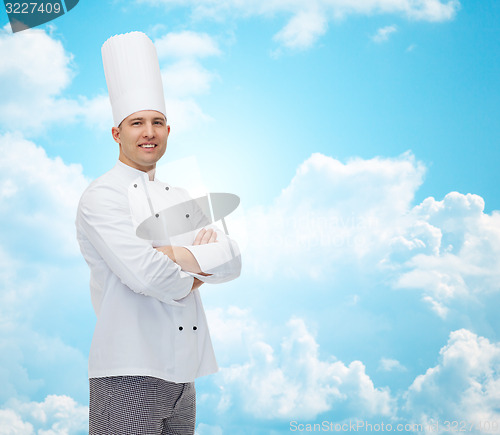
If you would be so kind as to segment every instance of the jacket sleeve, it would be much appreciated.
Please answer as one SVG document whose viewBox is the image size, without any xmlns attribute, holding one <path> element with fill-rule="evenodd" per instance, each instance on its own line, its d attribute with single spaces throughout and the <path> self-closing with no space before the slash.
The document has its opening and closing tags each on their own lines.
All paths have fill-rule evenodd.
<svg viewBox="0 0 500 435">
<path fill-rule="evenodd" d="M 188 202 L 190 208 L 189 213 L 192 219 L 193 231 L 193 240 L 202 228 L 208 229 L 210 228 L 217 232 L 217 242 L 200 245 L 182 245 L 190 251 L 197 261 L 202 272 L 210 274 L 212 276 L 205 276 L 191 273 L 189 274 L 207 283 L 221 283 L 233 280 L 239 276 L 241 271 L 241 256 L 239 248 L 236 242 L 230 238 L 213 223 L 207 215 L 208 211 L 203 209 L 197 200 L 192 200 Z M 183 189 L 187 198 L 190 198 L 188 193 Z"/>
<path fill-rule="evenodd" d="M 94 189 L 86 192 L 82 198 L 79 205 L 76 222 L 78 237 L 82 251 L 87 261 L 103 261 L 120 280 L 124 284 L 134 292 L 153 297 L 165 303 L 177 304 L 176 300 L 180 299 L 188 295 L 193 285 L 193 278 L 182 270 L 179 266 L 165 255 L 155 250 L 148 241 L 139 238 L 135 234 L 127 200 L 121 199 L 119 194 L 113 195 L 106 194 L 105 189 Z M 99 256 L 85 255 L 85 250 L 95 249 Z"/>
<path fill-rule="evenodd" d="M 211 228 L 215 230 L 217 234 L 217 242 L 200 245 L 184 245 L 193 255 L 200 266 L 201 271 L 212 275 L 206 276 L 189 273 L 204 282 L 209 283 L 221 283 L 230 281 L 240 276 L 242 263 L 240 251 L 237 243 L 231 239 L 215 225 L 212 224 L 204 227 L 206 229 Z"/>
</svg>

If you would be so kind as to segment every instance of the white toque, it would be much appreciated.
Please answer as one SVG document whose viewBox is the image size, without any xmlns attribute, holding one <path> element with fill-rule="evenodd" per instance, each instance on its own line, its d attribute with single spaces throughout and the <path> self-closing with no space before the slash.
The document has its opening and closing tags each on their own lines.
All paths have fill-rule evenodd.
<svg viewBox="0 0 500 435">
<path fill-rule="evenodd" d="M 113 115 L 115 128 L 128 116 L 138 111 L 145 110 L 154 110 L 166 115 L 163 87 L 157 54 L 154 44 L 143 32 L 132 32 L 116 35 L 108 39 L 101 48 L 104 69 Z"/>
</svg>

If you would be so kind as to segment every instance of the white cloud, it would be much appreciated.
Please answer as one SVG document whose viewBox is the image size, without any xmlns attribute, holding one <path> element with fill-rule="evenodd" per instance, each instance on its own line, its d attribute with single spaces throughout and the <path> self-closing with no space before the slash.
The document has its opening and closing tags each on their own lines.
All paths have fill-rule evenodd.
<svg viewBox="0 0 500 435">
<path fill-rule="evenodd" d="M 410 249 L 405 252 L 410 257 L 402 264 L 401 273 L 396 283 L 396 287 L 423 289 L 425 299 L 442 318 L 447 314 L 446 304 L 456 298 L 460 298 L 471 301 L 486 294 L 500 290 L 500 213 L 494 212 L 490 215 L 484 213 L 484 201 L 480 196 L 471 194 L 464 195 L 457 192 L 451 192 L 441 201 L 437 201 L 433 198 L 427 198 L 408 214 L 409 221 L 404 238 L 408 242 L 419 240 L 426 246 L 422 249 Z"/>
<path fill-rule="evenodd" d="M 385 14 L 402 15 L 409 19 L 436 22 L 445 21 L 453 19 L 461 6 L 459 0 L 359 0 L 355 1 L 337 0 L 319 0 L 308 2 L 293 0 L 257 0 L 249 2 L 243 2 L 239 0 L 228 0 L 222 1 L 212 0 L 136 0 L 140 3 L 148 3 L 156 5 L 191 7 L 196 18 L 208 18 L 218 20 L 225 18 L 232 19 L 240 17 L 259 16 L 269 17 L 283 15 L 290 17 L 287 24 L 273 38 L 288 48 L 301 49 L 310 47 L 325 33 L 329 21 L 343 18 L 352 15 L 378 15 Z"/>
<path fill-rule="evenodd" d="M 216 388 L 200 397 L 200 403 L 213 403 L 212 408 L 217 416 L 214 421 L 220 422 L 222 430 L 227 417 L 239 411 L 238 426 L 243 434 L 246 426 L 253 427 L 256 419 L 263 431 L 267 429 L 264 421 L 289 421 L 316 422 L 327 417 L 330 421 L 339 422 L 354 420 L 390 423 L 395 428 L 398 423 L 424 424 L 426 434 L 433 431 L 428 427 L 434 421 L 465 421 L 469 424 L 483 422 L 500 422 L 498 405 L 500 398 L 500 345 L 465 329 L 451 332 L 447 344 L 440 350 L 438 364 L 415 378 L 406 391 L 392 395 L 388 389 L 374 386 L 361 361 L 353 361 L 349 365 L 332 357 L 319 358 L 327 349 L 321 347 L 302 319 L 293 316 L 286 324 L 286 331 L 279 345 L 273 345 L 269 339 L 276 334 L 274 325 L 257 322 L 250 311 L 231 306 L 228 310 L 217 309 L 208 313 L 215 343 L 223 344 L 233 355 L 214 378 Z M 389 372 L 408 372 L 407 368 L 396 359 L 381 358 L 378 370 Z M 248 352 L 241 362 L 240 353 L 243 348 Z M 498 433 L 498 428 L 488 433 Z M 481 433 L 479 429 L 471 433 Z M 208 424 L 206 430 L 210 433 Z"/>
<path fill-rule="evenodd" d="M 268 340 L 275 332 L 269 332 L 270 325 L 257 322 L 249 311 L 233 307 L 228 310 L 213 310 L 209 318 L 210 324 L 216 317 L 216 326 L 213 330 L 215 342 L 224 342 L 224 346 L 238 354 L 242 348 L 248 350 L 244 361 L 235 362 L 234 353 L 232 362 L 222 367 L 220 373 L 213 378 L 217 389 L 199 398 L 202 403 L 218 403 L 212 407 L 217 414 L 216 421 L 225 422 L 225 417 L 243 411 L 238 417 L 238 426 L 243 433 L 246 424 L 253 425 L 254 419 L 260 420 L 259 427 L 266 429 L 262 422 L 267 420 L 280 421 L 295 420 L 305 422 L 317 421 L 326 416 L 333 422 L 356 420 L 391 423 L 394 429 L 398 423 L 424 424 L 426 434 L 433 431 L 428 427 L 433 421 L 458 420 L 474 424 L 500 422 L 498 405 L 500 398 L 500 345 L 464 329 L 451 332 L 447 344 L 440 350 L 438 364 L 417 377 L 403 394 L 392 395 L 388 389 L 374 386 L 361 361 L 353 361 L 349 365 L 332 357 L 320 358 L 320 346 L 301 318 L 293 317 L 286 324 L 286 332 L 279 346 L 273 345 Z M 390 372 L 405 372 L 409 370 L 396 359 L 381 358 L 378 370 Z M 499 433 L 496 429 L 488 433 Z M 479 429 L 471 433 L 481 433 Z"/>
<path fill-rule="evenodd" d="M 220 426 L 215 426 L 209 425 L 202 423 L 200 423 L 196 428 L 195 434 L 198 435 L 223 435 L 224 432 Z"/>
<path fill-rule="evenodd" d="M 492 342 L 465 329 L 461 329 L 450 333 L 448 343 L 440 351 L 439 363 L 434 367 L 428 369 L 424 375 L 418 376 L 409 388 L 405 398 L 405 410 L 416 420 L 429 423 L 433 420 L 466 421 L 468 430 L 470 424 L 489 423 L 497 422 L 496 430 L 488 431 L 496 434 L 500 429 L 500 410 L 497 406 L 500 402 L 500 344 Z M 474 426 L 473 433 L 488 432 L 484 430 L 479 430 L 478 426 Z M 442 432 L 445 428 L 441 424 Z"/>
<path fill-rule="evenodd" d="M 188 31 L 167 33 L 155 40 L 161 67 L 169 123 L 178 131 L 186 130 L 194 125 L 207 122 L 212 119 L 209 115 L 205 114 L 195 99 L 199 95 L 208 93 L 214 80 L 218 77 L 216 73 L 209 71 L 201 65 L 200 59 L 212 56 L 218 56 L 222 53 L 215 39 L 207 34 Z"/>
<path fill-rule="evenodd" d="M 194 126 L 208 122 L 214 119 L 204 112 L 198 103 L 192 98 L 187 99 L 166 99 L 168 123 L 172 126 L 173 131 L 176 135 L 179 132 L 187 131 Z"/>
<path fill-rule="evenodd" d="M 85 383 L 86 367 L 86 357 L 73 346 L 66 343 L 60 338 L 64 333 L 57 328 L 55 333 L 46 331 L 54 323 L 63 320 L 68 313 L 76 320 L 83 310 L 81 303 L 87 296 L 78 291 L 87 280 L 80 265 L 81 260 L 75 234 L 74 222 L 78 200 L 88 181 L 83 175 L 81 165 L 67 165 L 59 158 L 49 158 L 43 149 L 25 139 L 20 134 L 8 133 L 0 136 L 0 186 L 8 186 L 0 198 L 0 214 L 2 222 L 2 245 L 0 251 L 0 334 L 3 338 L 0 342 L 0 402 L 11 397 L 35 394 L 52 388 L 75 392 Z M 71 335 L 72 328 L 79 329 L 82 325 L 69 324 L 63 329 Z M 89 329 L 93 319 L 88 318 Z"/>
<path fill-rule="evenodd" d="M 17 413 L 10 409 L 0 409 L 0 435 L 30 435 L 34 434 L 34 428 L 30 423 L 24 422 L 21 418 Z"/>
<path fill-rule="evenodd" d="M 0 410 L 0 434 L 25 435 L 33 434 L 35 428 L 37 435 L 72 435 L 88 433 L 88 407 L 80 405 L 71 397 L 58 395 L 48 395 L 43 402 L 22 402 L 14 400 L 9 403 L 9 409 Z"/>
<path fill-rule="evenodd" d="M 316 152 L 299 166 L 293 179 L 269 208 L 258 207 L 248 211 L 246 219 L 259 237 L 249 241 L 247 266 L 261 276 L 269 277 L 277 273 L 295 277 L 304 276 L 319 280 L 340 273 L 347 267 L 351 273 L 354 266 L 362 264 L 372 270 L 389 252 L 392 239 L 398 234 L 399 227 L 404 224 L 404 216 L 409 212 L 415 191 L 422 182 L 426 168 L 409 153 L 394 159 L 373 158 L 369 160 L 353 159 L 345 164 Z"/>
<path fill-rule="evenodd" d="M 191 31 L 183 31 L 176 33 L 174 32 L 166 34 L 160 38 L 155 40 L 155 45 L 160 59 L 177 58 L 200 58 L 212 56 L 219 56 L 221 52 L 215 40 L 209 35 L 205 33 L 198 33 Z"/>
<path fill-rule="evenodd" d="M 47 156 L 44 149 L 25 139 L 19 133 L 7 133 L 0 136 L 0 152 L 2 156 L 0 163 L 0 185 L 4 194 L 0 198 L 0 211 L 3 223 L 4 243 L 18 251 L 20 243 L 25 243 L 32 251 L 49 255 L 77 255 L 79 249 L 75 238 L 74 221 L 77 205 L 82 192 L 89 182 L 83 175 L 81 165 L 75 164 L 67 165 L 58 157 L 52 159 Z"/>
<path fill-rule="evenodd" d="M 80 107 L 79 112 L 84 122 L 90 127 L 97 128 L 102 131 L 110 130 L 113 125 L 112 110 L 108 95 L 98 95 L 92 98 L 80 97 L 79 102 Z"/>
<path fill-rule="evenodd" d="M 210 86 L 216 75 L 203 68 L 198 62 L 186 59 L 177 62 L 169 66 L 162 72 L 162 76 L 167 100 L 171 100 L 174 98 L 190 97 L 192 96 L 206 93 L 210 90 Z"/>
<path fill-rule="evenodd" d="M 250 310 L 245 310 L 235 306 L 231 306 L 224 310 L 221 308 L 210 309 L 206 311 L 207 318 L 210 326 L 210 331 L 213 343 L 219 360 L 223 365 L 225 361 L 234 362 L 240 360 L 244 360 L 248 355 L 248 347 L 252 342 L 263 339 L 263 335 L 256 321 L 252 316 Z"/>
<path fill-rule="evenodd" d="M 446 1 L 435 0 L 364 0 L 353 2 L 348 2 L 341 0 L 333 0 L 333 8 L 336 15 L 344 16 L 348 14 L 354 14 L 354 13 L 371 15 L 374 14 L 400 14 L 410 19 L 435 22 L 447 21 L 453 19 L 461 6 L 459 0 L 444 0 Z M 325 2 L 331 3 L 327 0 Z"/>
<path fill-rule="evenodd" d="M 387 26 L 378 29 L 376 34 L 372 36 L 372 40 L 377 43 L 380 43 L 388 41 L 389 37 L 391 34 L 396 32 L 397 31 L 397 27 L 393 25 L 389 26 Z"/>
<path fill-rule="evenodd" d="M 406 371 L 407 369 L 397 360 L 389 358 L 381 358 L 378 370 L 387 372 L 394 371 Z"/>
<path fill-rule="evenodd" d="M 72 56 L 65 52 L 62 43 L 51 38 L 44 30 L 34 29 L 12 34 L 6 25 L 0 35 L 0 50 L 3 60 L 0 66 L 0 73 L 4 79 L 9 78 L 29 83 L 30 88 L 25 88 L 25 93 L 44 91 L 48 96 L 56 94 L 69 85 L 73 74 L 71 67 Z M 17 94 L 9 85 L 4 89 L 13 91 Z M 6 81 L 4 85 L 10 82 Z"/>
<path fill-rule="evenodd" d="M 245 219 L 260 237 L 249 240 L 246 267 L 261 277 L 270 278 L 274 276 L 307 277 L 321 281 L 334 280 L 343 276 L 356 276 L 361 270 L 364 276 L 377 276 L 392 283 L 395 288 L 415 289 L 422 293 L 422 298 L 440 317 L 445 317 L 451 304 L 456 300 L 473 302 L 490 293 L 500 291 L 500 213 L 494 212 L 490 215 L 484 213 L 484 201 L 478 195 L 450 192 L 441 202 L 429 197 L 416 207 L 412 204 L 415 193 L 423 181 L 425 167 L 408 153 L 394 159 L 378 158 L 366 160 L 354 159 L 344 164 L 332 158 L 316 153 L 299 166 L 293 179 L 270 206 L 251 209 L 246 214 Z"/>
<path fill-rule="evenodd" d="M 274 39 L 282 44 L 286 47 L 294 49 L 305 49 L 310 47 L 321 36 L 327 31 L 327 20 L 325 15 L 316 10 L 308 10 L 306 11 L 301 11 L 292 17 L 285 27 L 278 32 L 274 37 Z"/>
<path fill-rule="evenodd" d="M 279 349 L 275 349 L 256 335 L 247 334 L 244 345 L 250 356 L 243 364 L 236 364 L 223 368 L 218 376 L 221 395 L 218 407 L 218 412 L 228 412 L 231 407 L 241 407 L 249 415 L 262 419 L 311 419 L 324 412 L 335 408 L 338 416 L 341 408 L 345 417 L 391 416 L 393 409 L 393 401 L 388 390 L 375 388 L 361 361 L 354 361 L 347 365 L 332 358 L 326 362 L 319 358 L 319 346 L 302 319 L 292 318 L 287 324 L 288 334 L 283 340 Z M 231 330 L 235 319 L 230 317 L 223 330 Z M 248 312 L 241 311 L 243 320 L 248 317 Z M 256 331 L 260 329 L 251 327 Z"/>
<path fill-rule="evenodd" d="M 461 5 L 459 0 L 449 0 L 442 2 L 439 0 L 421 0 L 416 2 L 406 1 L 405 7 L 408 17 L 419 20 L 435 22 L 450 20 L 454 18 Z"/>
<path fill-rule="evenodd" d="M 64 391 L 80 397 L 85 397 L 87 368 L 87 356 L 82 351 L 43 331 L 36 331 L 30 324 L 36 308 L 44 294 L 54 290 L 39 286 L 32 286 L 28 299 L 34 308 L 28 308 L 21 303 L 11 302 L 11 307 L 17 307 L 20 318 L 12 317 L 8 320 L 8 325 L 0 325 L 0 332 L 3 338 L 0 343 L 1 361 L 0 379 L 2 386 L 0 393 L 0 403 L 11 398 L 47 394 L 54 391 Z M 90 336 L 92 323 L 90 318 L 85 326 Z M 69 304 L 78 298 L 68 298 L 59 302 Z M 7 310 L 1 309 L 0 315 L 5 318 Z M 26 291 L 21 288 L 21 293 L 27 295 Z M 52 314 L 57 320 L 58 314 Z"/>
<path fill-rule="evenodd" d="M 61 42 L 51 38 L 44 30 L 34 29 L 12 34 L 5 29 L 0 32 L 0 56 L 2 60 L 0 68 L 0 79 L 3 84 L 2 89 L 2 103 L 0 107 L 0 118 L 3 125 L 11 129 L 19 128 L 24 130 L 30 128 L 41 129 L 43 125 L 65 117 L 72 118 L 78 109 L 77 103 L 63 98 L 59 95 L 70 83 L 74 74 L 71 67 L 72 56 L 65 51 Z"/>
<path fill-rule="evenodd" d="M 2 60 L 0 67 L 0 79 L 3 84 L 2 89 L 2 103 L 0 107 L 0 125 L 10 131 L 20 130 L 24 134 L 37 133 L 56 123 L 71 123 L 81 118 L 92 124 L 98 119 L 97 126 L 102 127 L 102 111 L 95 112 L 102 104 L 102 97 L 97 95 L 96 100 L 83 97 L 76 99 L 65 98 L 63 94 L 71 83 L 75 75 L 75 67 L 72 54 L 66 51 L 62 43 L 41 29 L 31 29 L 16 33 L 9 32 L 6 26 L 0 33 L 0 56 Z M 109 115 L 103 119 L 111 119 Z"/>
</svg>

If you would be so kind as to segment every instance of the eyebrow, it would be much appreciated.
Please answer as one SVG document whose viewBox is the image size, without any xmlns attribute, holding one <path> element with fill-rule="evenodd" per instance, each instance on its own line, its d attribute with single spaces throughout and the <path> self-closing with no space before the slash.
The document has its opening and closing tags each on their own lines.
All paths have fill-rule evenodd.
<svg viewBox="0 0 500 435">
<path fill-rule="evenodd" d="M 129 122 L 140 121 L 142 121 L 146 118 L 142 117 L 137 117 L 129 120 Z M 160 121 L 165 121 L 167 120 L 163 117 L 157 117 L 153 118 L 153 121 L 162 120 Z"/>
</svg>

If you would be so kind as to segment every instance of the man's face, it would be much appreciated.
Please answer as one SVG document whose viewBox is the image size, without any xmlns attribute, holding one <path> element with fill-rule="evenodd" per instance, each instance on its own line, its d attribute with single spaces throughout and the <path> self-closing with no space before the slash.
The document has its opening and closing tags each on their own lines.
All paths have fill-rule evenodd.
<svg viewBox="0 0 500 435">
<path fill-rule="evenodd" d="M 120 146 L 119 160 L 128 165 L 136 169 L 146 172 L 155 168 L 157 161 L 162 157 L 165 152 L 170 128 L 166 123 L 164 115 L 159 112 L 150 110 L 136 112 L 124 119 L 118 128 L 113 126 L 112 130 L 113 138 Z"/>
</svg>

